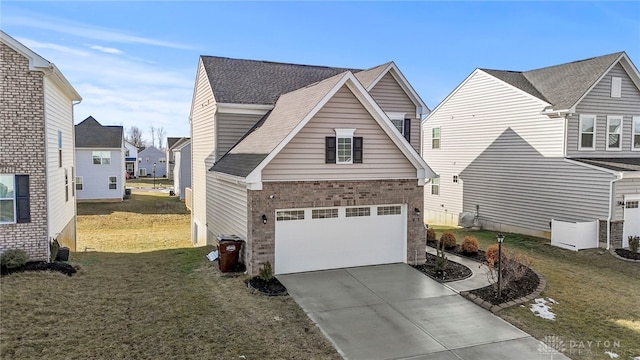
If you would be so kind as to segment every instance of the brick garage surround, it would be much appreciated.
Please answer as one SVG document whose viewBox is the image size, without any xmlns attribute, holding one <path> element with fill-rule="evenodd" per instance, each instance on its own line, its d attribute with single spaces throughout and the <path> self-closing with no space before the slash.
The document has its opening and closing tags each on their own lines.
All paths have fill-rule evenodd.
<svg viewBox="0 0 640 360">
<path fill-rule="evenodd" d="M 610 226 L 610 244 L 612 248 L 622 248 L 622 243 L 624 224 L 624 220 L 619 220 L 617 221 L 611 221 Z M 607 220 L 599 220 L 599 239 L 600 247 L 606 248 L 607 238 Z"/>
<path fill-rule="evenodd" d="M 20 248 L 25 250 L 32 260 L 44 260 L 48 258 L 47 211 L 45 159 L 44 98 L 43 73 L 29 70 L 28 59 L 18 53 L 3 43 L 0 43 L 0 78 L 3 83 L 0 106 L 0 127 L 4 130 L 0 131 L 0 173 L 9 174 L 29 175 L 31 223 L 0 225 L 0 252 L 13 248 Z"/>
<path fill-rule="evenodd" d="M 248 272 L 252 275 L 257 275 L 262 265 L 268 261 L 274 266 L 275 236 L 275 223 L 274 214 L 276 209 L 368 205 L 399 204 L 407 204 L 407 259 L 413 261 L 417 250 L 417 262 L 425 262 L 425 232 L 422 219 L 424 188 L 418 185 L 417 179 L 400 179 L 398 180 L 345 181 L 305 181 L 283 182 L 264 182 L 262 190 L 256 191 L 249 190 L 247 198 L 248 223 L 247 242 L 245 249 L 245 261 Z M 262 217 L 265 213 L 268 218 L 267 224 L 263 224 Z M 414 208 L 420 209 L 420 214 L 415 213 Z"/>
</svg>

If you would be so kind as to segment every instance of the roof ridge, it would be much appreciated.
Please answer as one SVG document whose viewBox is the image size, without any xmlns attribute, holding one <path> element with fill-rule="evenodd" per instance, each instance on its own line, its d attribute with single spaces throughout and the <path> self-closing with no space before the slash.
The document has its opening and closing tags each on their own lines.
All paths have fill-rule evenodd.
<svg viewBox="0 0 640 360">
<path fill-rule="evenodd" d="M 622 51 L 621 52 L 617 52 L 598 56 L 596 56 L 584 59 L 572 61 L 554 65 L 547 66 L 545 67 L 528 70 L 523 72 L 523 73 L 527 73 L 534 72 L 540 70 L 544 70 L 562 66 L 573 65 L 585 62 L 603 58 L 615 55 L 618 55 L 615 57 L 618 57 L 626 52 Z"/>
<path fill-rule="evenodd" d="M 250 62 L 270 64 L 279 65 L 290 65 L 304 67 L 324 68 L 329 69 L 343 69 L 351 71 L 356 70 L 361 71 L 365 69 L 359 69 L 343 67 L 322 65 L 305 64 L 297 63 L 292 63 L 275 61 L 267 60 L 245 59 L 220 56 L 208 55 L 200 55 L 201 58 L 213 58 L 229 60 L 244 61 Z"/>
</svg>

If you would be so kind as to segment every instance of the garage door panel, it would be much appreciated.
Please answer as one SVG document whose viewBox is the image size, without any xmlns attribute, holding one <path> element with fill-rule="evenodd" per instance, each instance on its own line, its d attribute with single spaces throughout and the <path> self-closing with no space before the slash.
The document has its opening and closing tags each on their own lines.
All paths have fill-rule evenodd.
<svg viewBox="0 0 640 360">
<path fill-rule="evenodd" d="M 393 215 L 377 215 L 376 206 L 371 206 L 370 216 L 345 217 L 345 207 L 339 208 L 339 218 L 311 219 L 312 209 L 305 209 L 305 220 L 276 221 L 275 271 L 277 274 L 388 263 L 401 262 L 406 261 L 406 205 L 401 205 L 402 210 L 401 214 Z"/>
</svg>

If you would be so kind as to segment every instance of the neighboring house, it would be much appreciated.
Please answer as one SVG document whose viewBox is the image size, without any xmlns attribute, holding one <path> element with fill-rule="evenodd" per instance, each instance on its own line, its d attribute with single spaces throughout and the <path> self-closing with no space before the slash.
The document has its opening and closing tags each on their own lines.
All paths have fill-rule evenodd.
<svg viewBox="0 0 640 360">
<path fill-rule="evenodd" d="M 149 146 L 142 150 L 138 153 L 139 167 L 139 175 L 150 177 L 154 176 L 158 178 L 166 177 L 167 166 L 166 153 L 153 146 Z"/>
<path fill-rule="evenodd" d="M 200 56 L 190 117 L 192 137 L 192 239 L 195 246 L 215 243 L 219 235 L 237 235 L 246 241 L 243 259 L 250 274 L 256 274 L 265 263 L 270 262 L 276 274 L 385 263 L 425 261 L 422 211 L 425 179 L 434 175 L 420 156 L 420 120 L 429 110 L 393 62 L 365 70 L 359 70 Z"/>
<path fill-rule="evenodd" d="M 31 260 L 48 260 L 50 256 L 50 244 L 55 238 L 62 245 L 75 252 L 76 240 L 76 220 L 75 191 L 73 186 L 74 172 L 74 156 L 73 105 L 81 101 L 81 97 L 65 78 L 57 67 L 5 33 L 0 30 L 0 77 L 3 86 L 0 95 L 0 186 L 0 253 L 8 249 L 23 249 L 29 254 Z"/>
<path fill-rule="evenodd" d="M 175 162 L 173 150 L 181 146 L 186 142 L 190 140 L 188 137 L 168 137 L 167 140 L 166 158 L 167 160 L 167 179 L 173 180 L 174 176 L 173 171 L 174 173 Z"/>
<path fill-rule="evenodd" d="M 181 200 L 185 200 L 185 188 L 191 187 L 191 140 L 187 137 L 185 141 L 173 146 L 172 155 L 174 162 L 174 190 L 176 194 Z"/>
<path fill-rule="evenodd" d="M 426 119 L 423 126 L 423 156 L 440 177 L 425 191 L 425 220 L 431 224 L 456 224 L 460 212 L 477 212 L 478 221 L 484 228 L 549 237 L 551 219 L 573 222 L 599 221 L 601 243 L 627 246 L 627 235 L 640 235 L 640 213 L 638 209 L 640 193 L 640 77 L 636 68 L 624 52 L 524 72 L 477 69 L 452 92 Z"/>
<path fill-rule="evenodd" d="M 76 137 L 75 141 L 76 151 L 76 181 L 75 185 L 78 201 L 122 201 L 126 182 L 125 173 L 125 154 L 126 150 L 123 130 L 123 126 L 103 126 L 91 116 L 75 126 Z"/>
<path fill-rule="evenodd" d="M 136 146 L 125 140 L 125 168 L 129 178 L 133 178 L 137 177 L 139 173 L 138 166 L 138 150 Z"/>
</svg>

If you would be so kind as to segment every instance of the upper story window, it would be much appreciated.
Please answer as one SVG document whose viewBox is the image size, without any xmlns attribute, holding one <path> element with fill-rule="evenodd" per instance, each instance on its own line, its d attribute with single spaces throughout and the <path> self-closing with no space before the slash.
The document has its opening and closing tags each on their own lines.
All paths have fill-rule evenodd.
<svg viewBox="0 0 640 360">
<path fill-rule="evenodd" d="M 127 149 L 125 151 L 125 156 L 128 157 L 130 156 L 130 151 L 131 150 Z"/>
<path fill-rule="evenodd" d="M 432 149 L 439 149 L 440 147 L 440 127 L 436 127 L 438 128 L 432 128 Z"/>
<path fill-rule="evenodd" d="M 162 157 L 159 158 L 159 163 L 166 163 L 166 158 Z"/>
<path fill-rule="evenodd" d="M 607 118 L 607 137 L 606 150 L 621 150 L 621 144 L 622 122 L 622 116 L 616 116 L 609 115 Z"/>
<path fill-rule="evenodd" d="M 410 142 L 411 119 L 407 118 L 405 113 L 388 112 L 387 115 L 395 127 L 403 136 L 406 140 Z"/>
<path fill-rule="evenodd" d="M 611 97 L 614 98 L 621 98 L 622 78 L 618 77 L 612 77 L 611 86 Z"/>
<path fill-rule="evenodd" d="M 335 129 L 336 137 L 326 137 L 325 159 L 325 163 L 345 164 L 362 163 L 363 153 L 363 137 L 353 137 L 355 129 Z"/>
<path fill-rule="evenodd" d="M 111 155 L 110 151 L 93 151 L 92 154 L 93 164 L 97 164 L 108 165 L 110 164 L 110 155 Z"/>
<path fill-rule="evenodd" d="M 631 149 L 635 151 L 640 151 L 640 116 L 634 116 L 632 122 L 632 144 Z"/>
<path fill-rule="evenodd" d="M 0 174 L 0 224 L 26 223 L 30 222 L 30 206 L 29 183 L 29 175 Z"/>
<path fill-rule="evenodd" d="M 439 195 L 440 176 L 437 176 L 436 177 L 431 179 L 431 194 L 434 195 Z"/>
<path fill-rule="evenodd" d="M 59 167 L 62 167 L 62 133 L 59 129 L 57 133 L 58 137 L 58 153 Z"/>
<path fill-rule="evenodd" d="M 110 177 L 109 178 L 109 182 L 108 187 L 110 190 L 114 190 L 117 189 L 117 177 L 113 176 L 112 176 Z"/>
<path fill-rule="evenodd" d="M 589 115 L 581 114 L 579 121 L 579 144 L 578 146 L 579 150 L 595 150 L 595 135 L 596 115 Z"/>
</svg>

